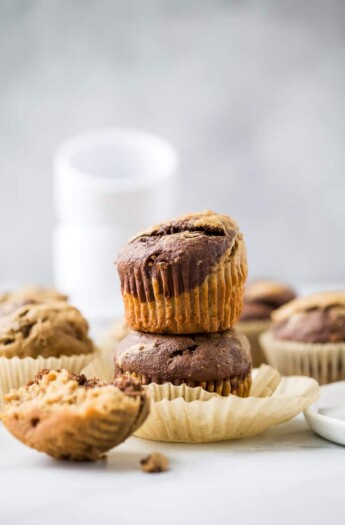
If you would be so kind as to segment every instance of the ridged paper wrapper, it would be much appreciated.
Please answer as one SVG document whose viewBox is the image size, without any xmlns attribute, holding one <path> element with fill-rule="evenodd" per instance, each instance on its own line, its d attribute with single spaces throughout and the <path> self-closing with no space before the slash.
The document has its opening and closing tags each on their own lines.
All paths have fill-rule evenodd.
<svg viewBox="0 0 345 525">
<path fill-rule="evenodd" d="M 260 341 L 268 363 L 276 368 L 282 374 L 287 376 L 296 375 L 301 375 L 311 377 L 318 381 L 321 385 L 345 379 L 345 342 L 333 343 L 305 343 L 292 341 L 280 340 L 273 337 L 271 333 L 267 331 L 260 336 Z"/>
<path fill-rule="evenodd" d="M 228 254 L 214 267 L 209 275 L 199 285 L 189 290 L 171 297 L 166 297 L 160 290 L 159 283 L 172 282 L 178 287 L 178 283 L 181 277 L 177 271 L 168 266 L 157 269 L 157 278 L 152 278 L 152 286 L 154 293 L 154 300 L 148 296 L 146 302 L 142 302 L 133 294 L 123 291 L 123 297 L 128 325 L 135 330 L 156 333 L 187 334 L 192 333 L 206 333 L 223 331 L 232 327 L 237 322 L 242 310 L 243 289 L 247 274 L 246 251 L 242 238 L 238 244 L 237 252 Z M 143 277 L 142 272 L 136 271 L 132 268 L 128 268 L 123 285 L 124 290 L 137 290 L 141 288 L 142 281 L 148 277 Z M 189 270 L 190 275 L 195 279 L 196 272 L 201 271 L 193 264 Z"/>
<path fill-rule="evenodd" d="M 135 432 L 135 436 L 150 440 L 170 442 L 198 443 L 222 441 L 255 435 L 273 426 L 291 419 L 310 405 L 319 397 L 319 387 L 316 381 L 310 378 L 302 377 L 281 378 L 278 372 L 270 366 L 262 365 L 259 369 L 253 370 L 253 380 L 250 397 L 242 398 L 232 395 L 224 397 L 206 391 L 200 387 L 192 388 L 185 385 L 175 386 L 170 383 L 160 385 L 153 383 L 145 387 L 151 398 L 151 408 L 150 415 L 141 428 Z M 108 381 L 113 378 L 113 370 L 104 360 L 96 359 L 83 372 L 90 376 L 96 376 Z"/>
</svg>

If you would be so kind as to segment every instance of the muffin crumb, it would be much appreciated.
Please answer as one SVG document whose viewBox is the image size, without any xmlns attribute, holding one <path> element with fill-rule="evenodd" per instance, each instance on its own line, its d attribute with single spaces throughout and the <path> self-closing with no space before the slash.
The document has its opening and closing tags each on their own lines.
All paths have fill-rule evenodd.
<svg viewBox="0 0 345 525">
<path fill-rule="evenodd" d="M 141 469 L 145 472 L 150 473 L 154 473 L 163 472 L 169 470 L 169 461 L 167 457 L 162 454 L 158 452 L 154 452 L 145 458 L 140 461 L 141 465 Z"/>
</svg>

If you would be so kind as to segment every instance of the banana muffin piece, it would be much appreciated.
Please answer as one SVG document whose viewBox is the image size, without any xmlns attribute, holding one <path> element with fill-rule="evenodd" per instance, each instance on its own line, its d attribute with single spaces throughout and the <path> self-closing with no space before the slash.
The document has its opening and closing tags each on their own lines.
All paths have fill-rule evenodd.
<svg viewBox="0 0 345 525">
<path fill-rule="evenodd" d="M 294 290 L 291 287 L 279 282 L 267 280 L 257 280 L 247 284 L 244 291 L 244 299 L 243 308 L 237 328 L 249 338 L 253 360 L 253 366 L 257 367 L 266 362 L 260 343 L 259 337 L 263 332 L 267 330 L 271 322 L 271 315 L 273 311 L 296 297 Z"/>
<path fill-rule="evenodd" d="M 5 406 L 2 418 L 5 427 L 19 440 L 28 446 L 55 458 L 79 461 L 88 460 L 97 460 L 106 452 L 125 440 L 143 423 L 149 412 L 149 402 L 138 380 L 128 377 L 119 377 L 112 383 L 105 383 L 95 378 L 89 379 L 84 375 L 76 375 L 63 370 L 42 370 L 31 383 L 11 392 L 5 396 Z"/>
<path fill-rule="evenodd" d="M 233 394 L 246 398 L 249 394 L 251 383 L 251 359 L 248 340 L 241 334 L 233 329 L 220 333 L 199 335 L 177 336 L 152 334 L 133 332 L 119 343 L 118 349 L 119 353 L 115 363 L 115 375 L 128 374 L 134 377 L 138 377 L 144 385 L 151 383 L 163 384 L 169 382 L 175 385 L 185 384 L 190 387 L 201 387 L 210 392 L 216 392 L 221 395 L 225 396 Z"/>
<path fill-rule="evenodd" d="M 67 356 L 90 353 L 94 350 L 93 344 L 88 335 L 88 323 L 77 309 L 64 302 L 30 303 L 17 307 L 9 313 L 0 317 L 0 357 L 10 358 L 15 356 L 20 358 L 41 356 L 46 358 L 51 356 L 58 357 L 63 355 Z"/>
<path fill-rule="evenodd" d="M 132 329 L 146 332 L 183 334 L 221 331 L 230 328 L 239 318 L 242 307 L 243 288 L 247 273 L 246 251 L 242 235 L 235 221 L 227 215 L 221 215 L 208 210 L 203 212 L 184 215 L 166 223 L 155 226 L 137 235 L 124 248 L 118 258 L 117 265 L 125 307 L 127 322 Z"/>
<path fill-rule="evenodd" d="M 283 306 L 272 314 L 273 322 L 269 330 L 262 334 L 261 341 L 269 362 L 285 375 L 307 375 L 316 379 L 322 384 L 345 379 L 345 291 L 337 292 L 323 292 L 296 299 Z"/>
</svg>

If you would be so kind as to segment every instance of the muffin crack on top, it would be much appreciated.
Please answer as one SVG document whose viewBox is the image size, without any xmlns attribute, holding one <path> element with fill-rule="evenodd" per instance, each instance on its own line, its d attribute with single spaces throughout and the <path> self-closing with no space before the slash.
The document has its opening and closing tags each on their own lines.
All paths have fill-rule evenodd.
<svg viewBox="0 0 345 525">
<path fill-rule="evenodd" d="M 213 332 L 230 328 L 238 318 L 242 304 L 243 286 L 247 275 L 246 254 L 243 237 L 235 221 L 228 216 L 207 211 L 199 213 L 188 214 L 163 224 L 158 225 L 140 233 L 129 241 L 118 257 L 117 264 L 128 324 L 133 329 L 157 333 L 190 333 Z"/>
</svg>

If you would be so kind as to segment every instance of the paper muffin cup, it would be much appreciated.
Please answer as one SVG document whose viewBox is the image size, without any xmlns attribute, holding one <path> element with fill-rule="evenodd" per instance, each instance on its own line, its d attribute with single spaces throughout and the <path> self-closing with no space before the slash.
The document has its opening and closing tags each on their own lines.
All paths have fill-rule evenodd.
<svg viewBox="0 0 345 525">
<path fill-rule="evenodd" d="M 212 270 L 200 286 L 172 297 L 165 297 L 160 291 L 160 284 L 168 280 L 177 284 L 181 278 L 170 266 L 161 268 L 157 267 L 157 278 L 152 278 L 152 286 L 154 293 L 154 301 L 147 296 L 147 301 L 141 302 L 135 295 L 123 291 L 123 297 L 128 325 L 134 330 L 155 333 L 187 334 L 192 333 L 205 333 L 223 331 L 232 327 L 238 320 L 242 310 L 243 290 L 247 274 L 246 252 L 244 242 L 242 238 L 238 241 L 237 251 L 233 254 L 229 252 Z M 123 290 L 136 290 L 141 289 L 143 276 L 133 268 L 129 267 L 124 278 L 122 286 Z M 194 264 L 189 271 L 194 277 L 198 269 Z"/>
<path fill-rule="evenodd" d="M 252 358 L 253 360 L 253 368 L 259 367 L 262 363 L 267 363 L 267 361 L 260 344 L 259 337 L 262 333 L 266 331 L 270 325 L 270 320 L 251 320 L 249 321 L 242 321 L 237 324 L 236 328 L 249 339 Z"/>
<path fill-rule="evenodd" d="M 292 341 L 280 340 L 273 338 L 271 332 L 267 331 L 260 336 L 261 344 L 268 363 L 276 368 L 281 373 L 288 376 L 295 375 L 301 375 L 311 377 L 318 381 L 321 385 L 345 379 L 345 343 L 304 343 Z"/>
<path fill-rule="evenodd" d="M 182 397 L 177 397 L 172 400 L 165 399 L 151 402 L 151 412 L 146 422 L 135 434 L 138 437 L 157 441 L 195 443 L 222 441 L 255 435 L 273 426 L 289 420 L 313 403 L 319 396 L 319 387 L 312 378 L 292 377 L 283 379 L 271 397 L 259 398 L 254 397 L 242 398 L 235 396 L 230 396 L 226 398 L 215 395 L 207 400 L 197 400 L 187 401 Z M 151 393 L 153 387 L 148 387 L 148 392 Z"/>
<path fill-rule="evenodd" d="M 0 410 L 3 406 L 3 396 L 9 392 L 12 388 L 16 389 L 32 380 L 39 371 L 45 368 L 50 369 L 59 369 L 64 368 L 73 373 L 80 373 L 82 369 L 88 365 L 99 353 L 96 349 L 94 352 L 70 356 L 65 356 L 44 358 L 40 356 L 36 358 L 28 357 L 22 358 L 16 357 L 10 358 L 0 357 Z"/>
<path fill-rule="evenodd" d="M 150 415 L 141 428 L 135 432 L 135 436 L 150 440 L 172 442 L 197 443 L 222 441 L 255 435 L 273 426 L 291 419 L 310 405 L 319 397 L 319 386 L 313 379 L 304 377 L 296 377 L 282 378 L 279 383 L 280 375 L 271 367 L 263 365 L 259 370 L 253 370 L 253 380 L 250 397 L 242 398 L 232 395 L 224 397 L 206 391 L 200 387 L 192 388 L 185 385 L 175 386 L 170 383 L 159 385 L 153 383 L 145 387 L 151 398 L 151 408 Z M 100 359 L 96 359 L 84 370 L 85 374 L 97 376 L 106 381 L 113 379 L 113 370 L 109 368 L 105 362 Z"/>
</svg>

